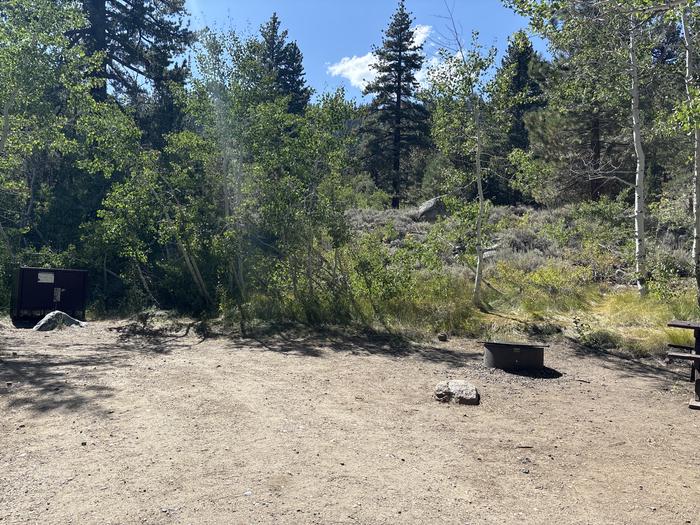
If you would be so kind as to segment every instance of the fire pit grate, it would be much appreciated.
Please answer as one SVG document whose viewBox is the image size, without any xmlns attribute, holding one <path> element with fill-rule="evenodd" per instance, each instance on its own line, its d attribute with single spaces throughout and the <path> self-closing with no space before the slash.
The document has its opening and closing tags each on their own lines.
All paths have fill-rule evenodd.
<svg viewBox="0 0 700 525">
<path fill-rule="evenodd" d="M 496 368 L 506 370 L 535 370 L 544 368 L 544 349 L 549 345 L 511 342 L 491 341 L 481 341 L 485 348 L 484 355 L 484 365 L 489 368 Z"/>
</svg>

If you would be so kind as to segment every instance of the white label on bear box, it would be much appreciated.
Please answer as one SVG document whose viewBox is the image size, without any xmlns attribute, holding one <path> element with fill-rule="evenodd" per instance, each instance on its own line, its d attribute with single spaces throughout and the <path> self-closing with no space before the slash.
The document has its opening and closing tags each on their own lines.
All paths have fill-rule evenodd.
<svg viewBox="0 0 700 525">
<path fill-rule="evenodd" d="M 38 275 L 38 283 L 54 283 L 54 273 L 52 272 L 39 272 Z"/>
</svg>

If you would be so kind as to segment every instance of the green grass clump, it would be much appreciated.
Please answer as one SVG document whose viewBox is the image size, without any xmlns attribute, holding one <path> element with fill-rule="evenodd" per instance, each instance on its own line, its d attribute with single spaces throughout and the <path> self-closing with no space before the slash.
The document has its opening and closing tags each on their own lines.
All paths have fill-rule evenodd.
<svg viewBox="0 0 700 525">
<path fill-rule="evenodd" d="M 605 329 L 596 329 L 582 334 L 579 341 L 586 346 L 596 349 L 608 350 L 620 348 L 623 343 L 623 338 L 617 333 L 613 331 Z"/>
<path fill-rule="evenodd" d="M 636 289 L 627 288 L 621 291 L 608 292 L 597 301 L 590 312 L 590 333 L 583 333 L 580 338 L 585 344 L 587 339 L 590 347 L 595 341 L 593 334 L 603 331 L 612 335 L 595 347 L 603 349 L 616 348 L 636 356 L 662 355 L 666 350 L 669 343 L 685 345 L 693 345 L 693 335 L 691 331 L 667 328 L 668 322 L 674 319 L 688 319 L 697 318 L 699 313 L 692 293 L 685 292 L 661 297 L 653 293 L 642 298 Z"/>
<path fill-rule="evenodd" d="M 505 291 L 504 299 L 516 308 L 536 317 L 546 317 L 551 314 L 586 309 L 591 298 L 591 277 L 590 270 L 584 267 L 573 266 L 563 261 L 552 260 L 530 272 L 521 269 L 505 261 L 501 261 L 497 265 L 495 279 L 498 288 Z"/>
<path fill-rule="evenodd" d="M 606 294 L 596 306 L 594 312 L 601 318 L 618 327 L 640 327 L 663 326 L 673 318 L 673 311 L 669 304 L 653 296 L 640 297 L 638 290 L 627 289 Z"/>
</svg>

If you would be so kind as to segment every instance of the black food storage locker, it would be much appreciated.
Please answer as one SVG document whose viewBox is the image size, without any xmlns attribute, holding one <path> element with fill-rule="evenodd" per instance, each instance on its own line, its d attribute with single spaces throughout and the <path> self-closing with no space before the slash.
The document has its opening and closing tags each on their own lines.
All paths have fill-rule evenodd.
<svg viewBox="0 0 700 525">
<path fill-rule="evenodd" d="M 11 308 L 11 319 L 16 324 L 24 324 L 37 321 L 51 311 L 60 310 L 77 319 L 84 320 L 87 289 L 87 271 L 83 270 L 22 267 L 15 272 Z"/>
</svg>

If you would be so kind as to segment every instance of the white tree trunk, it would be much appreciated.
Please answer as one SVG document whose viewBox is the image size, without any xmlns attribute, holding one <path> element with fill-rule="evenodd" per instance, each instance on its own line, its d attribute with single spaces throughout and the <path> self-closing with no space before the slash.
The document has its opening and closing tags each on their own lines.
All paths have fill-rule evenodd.
<svg viewBox="0 0 700 525">
<path fill-rule="evenodd" d="M 0 236 L 6 245 L 6 247 L 12 261 L 14 262 L 15 258 L 15 256 L 11 243 L 10 239 L 1 223 L 0 224 Z"/>
<path fill-rule="evenodd" d="M 205 283 L 202 277 L 195 259 L 190 254 L 186 247 L 180 238 L 178 234 L 176 234 L 176 244 L 179 250 L 187 268 L 201 295 L 205 300 L 208 306 L 213 306 L 214 302 L 208 291 Z"/>
<path fill-rule="evenodd" d="M 9 95 L 3 106 L 2 119 L 3 120 L 2 127 L 2 131 L 0 135 L 0 155 L 4 155 L 6 145 L 10 130 L 9 112 L 11 103 L 11 96 Z M 9 254 L 14 263 L 14 253 L 9 239 L 1 223 L 0 226 L 0 235 L 5 243 Z"/>
<path fill-rule="evenodd" d="M 638 289 L 641 295 L 645 295 L 647 290 L 646 285 L 647 278 L 645 230 L 645 155 L 642 144 L 639 87 L 639 71 L 637 55 L 635 34 L 636 30 L 634 16 L 630 15 L 629 53 L 631 72 L 631 105 L 633 140 L 636 158 L 635 197 L 635 257 Z"/>
<path fill-rule="evenodd" d="M 137 270 L 138 275 L 140 279 L 144 289 L 150 298 L 156 306 L 160 307 L 159 303 L 151 291 L 140 266 L 140 263 L 136 260 L 133 261 Z"/>
<path fill-rule="evenodd" d="M 8 95 L 8 98 L 5 102 L 3 106 L 3 112 L 2 116 L 3 122 L 2 127 L 2 131 L 0 135 L 0 155 L 3 155 L 5 150 L 6 145 L 10 132 L 10 120 L 9 113 L 12 100 L 11 96 Z"/>
<path fill-rule="evenodd" d="M 206 283 L 204 281 L 195 259 L 189 253 L 178 232 L 175 232 L 175 242 L 190 275 L 201 296 L 206 302 L 208 306 L 213 306 L 214 302 L 207 289 Z M 164 205 L 164 216 L 168 223 L 172 225 L 172 220 L 167 210 Z M 152 191 L 155 201 L 161 203 L 161 200 L 155 190 Z M 180 204 L 175 197 L 176 204 L 180 207 Z M 168 183 L 163 179 L 166 184 Z"/>
<path fill-rule="evenodd" d="M 698 204 L 700 197 L 700 128 L 697 123 L 697 119 L 694 119 L 694 141 L 693 148 L 694 154 L 693 177 L 693 208 L 694 224 L 693 245 L 692 252 L 698 299 L 700 305 L 700 210 Z M 688 20 L 688 13 L 685 7 L 681 12 L 681 16 L 686 52 L 686 72 L 685 83 L 688 103 L 692 106 L 695 94 L 694 90 L 696 69 L 694 57 L 695 52 L 693 38 Z"/>
<path fill-rule="evenodd" d="M 479 209 L 478 208 L 477 223 L 476 250 L 477 258 L 475 276 L 473 300 L 475 305 L 481 305 L 481 299 L 482 278 L 483 270 L 483 224 L 485 205 L 482 180 L 481 165 L 481 151 L 480 108 L 478 100 L 475 107 L 476 139 L 476 181 L 477 185 Z"/>
</svg>

